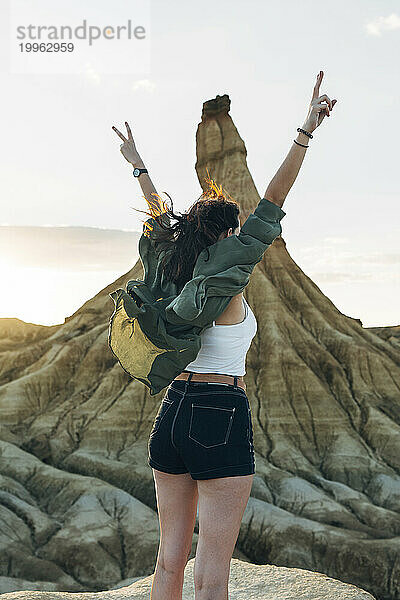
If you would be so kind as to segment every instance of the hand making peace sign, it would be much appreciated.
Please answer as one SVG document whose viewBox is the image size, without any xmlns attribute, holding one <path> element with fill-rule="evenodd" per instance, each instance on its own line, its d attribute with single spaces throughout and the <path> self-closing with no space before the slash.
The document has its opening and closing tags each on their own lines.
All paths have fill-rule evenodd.
<svg viewBox="0 0 400 600">
<path fill-rule="evenodd" d="M 142 162 L 141 158 L 136 148 L 135 144 L 129 124 L 125 122 L 128 138 L 126 138 L 114 125 L 112 128 L 122 140 L 123 142 L 120 146 L 120 150 L 123 155 L 128 162 L 135 166 Z"/>
<path fill-rule="evenodd" d="M 321 70 L 317 76 L 317 80 L 314 87 L 308 113 L 305 121 L 303 127 L 306 131 L 311 132 L 315 130 L 322 122 L 325 116 L 329 117 L 332 110 L 337 101 L 335 98 L 332 102 L 326 94 L 320 95 L 319 94 L 320 87 L 324 74 Z M 326 104 L 322 103 L 326 100 Z"/>
</svg>

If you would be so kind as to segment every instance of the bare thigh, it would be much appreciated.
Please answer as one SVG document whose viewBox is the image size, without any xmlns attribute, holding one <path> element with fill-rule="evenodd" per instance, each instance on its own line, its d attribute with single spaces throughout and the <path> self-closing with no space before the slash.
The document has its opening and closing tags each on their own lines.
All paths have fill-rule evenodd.
<svg viewBox="0 0 400 600">
<path fill-rule="evenodd" d="M 192 545 L 193 534 L 197 513 L 198 490 L 196 481 L 192 479 L 189 473 L 181 474 L 169 474 L 153 469 L 160 527 L 160 543 L 158 557 L 158 561 L 164 569 L 170 572 L 178 571 L 186 565 Z"/>
<path fill-rule="evenodd" d="M 242 519 L 251 490 L 254 474 L 249 475 L 228 477 L 205 480 L 197 480 L 199 497 L 199 536 L 196 553 L 195 568 L 195 584 L 197 589 L 208 588 L 212 589 L 227 585 L 229 578 L 230 563 L 239 532 Z"/>
</svg>

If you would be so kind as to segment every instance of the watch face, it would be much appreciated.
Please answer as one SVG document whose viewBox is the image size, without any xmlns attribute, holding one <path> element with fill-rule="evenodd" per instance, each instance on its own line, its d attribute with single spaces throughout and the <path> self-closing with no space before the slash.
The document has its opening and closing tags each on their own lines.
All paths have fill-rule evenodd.
<svg viewBox="0 0 400 600">
<path fill-rule="evenodd" d="M 140 172 L 139 168 L 135 168 L 134 171 L 134 176 L 137 177 L 140 173 Z"/>
</svg>

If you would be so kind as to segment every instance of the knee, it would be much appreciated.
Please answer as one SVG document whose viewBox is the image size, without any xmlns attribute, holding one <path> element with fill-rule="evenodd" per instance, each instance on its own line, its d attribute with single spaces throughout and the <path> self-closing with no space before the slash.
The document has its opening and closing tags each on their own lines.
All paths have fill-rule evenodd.
<svg viewBox="0 0 400 600">
<path fill-rule="evenodd" d="M 181 552 L 172 550 L 170 551 L 165 551 L 161 553 L 158 562 L 159 567 L 164 571 L 172 575 L 181 573 L 186 566 L 189 556 L 185 552 Z"/>
<path fill-rule="evenodd" d="M 194 579 L 195 589 L 198 593 L 202 592 L 201 597 L 205 599 L 208 598 L 221 598 L 221 590 L 226 590 L 229 578 L 229 565 L 222 564 L 215 560 L 211 563 L 202 563 L 196 556 L 194 568 Z"/>
</svg>

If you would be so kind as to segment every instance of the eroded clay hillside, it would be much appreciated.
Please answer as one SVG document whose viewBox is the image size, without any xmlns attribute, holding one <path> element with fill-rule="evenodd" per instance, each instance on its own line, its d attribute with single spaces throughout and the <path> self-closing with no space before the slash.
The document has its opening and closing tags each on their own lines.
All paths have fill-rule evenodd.
<svg viewBox="0 0 400 600">
<path fill-rule="evenodd" d="M 395 328 L 364 328 L 359 320 L 343 315 L 290 257 L 282 237 L 278 237 L 257 266 L 244 293 L 258 320 L 258 331 L 247 356 L 247 391 L 252 409 L 257 470 L 234 556 L 249 562 L 299 568 L 320 572 L 363 588 L 380 599 L 400 598 L 400 349 Z M 152 473 L 146 462 L 148 435 L 162 395 L 151 397 L 144 385 L 131 379 L 117 363 L 107 344 L 108 326 L 114 304 L 108 293 L 143 275 L 140 260 L 131 270 L 102 290 L 60 325 L 48 327 L 24 323 L 16 319 L 0 319 L 0 592 L 31 589 L 74 591 L 100 591 L 154 572 L 159 534 Z M 225 95 L 205 103 L 197 134 L 197 174 L 202 185 L 207 169 L 241 205 L 241 221 L 255 208 L 264 190 L 257 191 L 246 163 L 246 149 L 229 114 L 229 98 Z"/>
</svg>

